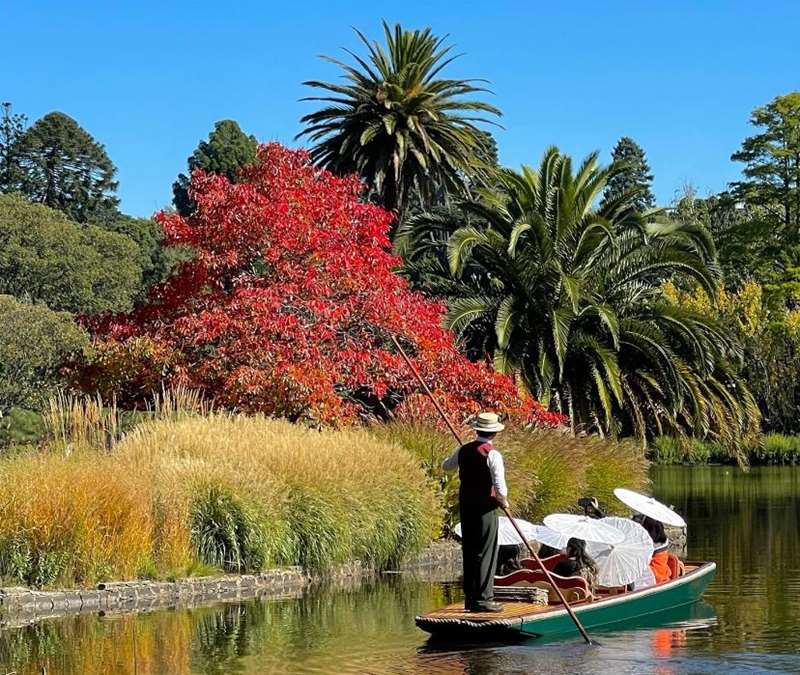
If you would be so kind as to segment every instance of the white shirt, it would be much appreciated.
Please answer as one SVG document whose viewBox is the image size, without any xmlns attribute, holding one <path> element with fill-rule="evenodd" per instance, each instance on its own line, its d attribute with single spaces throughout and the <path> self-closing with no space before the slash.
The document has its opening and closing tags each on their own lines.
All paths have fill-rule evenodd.
<svg viewBox="0 0 800 675">
<path fill-rule="evenodd" d="M 503 497 L 508 497 L 508 491 L 505 479 L 503 458 L 499 451 L 492 447 L 487 456 L 487 462 L 493 485 L 497 494 Z M 444 471 L 449 472 L 456 470 L 458 466 L 459 447 L 443 462 L 442 467 Z M 483 443 L 493 444 L 491 440 L 479 435 L 476 439 Z"/>
</svg>

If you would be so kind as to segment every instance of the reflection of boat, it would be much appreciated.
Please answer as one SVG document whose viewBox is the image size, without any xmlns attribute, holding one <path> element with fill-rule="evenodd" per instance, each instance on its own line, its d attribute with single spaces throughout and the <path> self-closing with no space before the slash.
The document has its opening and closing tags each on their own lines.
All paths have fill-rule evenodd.
<svg viewBox="0 0 800 675">
<path fill-rule="evenodd" d="M 573 610 L 588 630 L 607 627 L 639 627 L 642 623 L 662 619 L 667 623 L 671 620 L 663 614 L 695 604 L 714 576 L 716 569 L 715 562 L 686 563 L 684 575 L 644 589 L 600 596 L 594 599 L 572 603 Z M 576 629 L 566 610 L 558 604 L 541 605 L 526 601 L 505 601 L 502 613 L 467 613 L 461 604 L 456 604 L 416 617 L 417 626 L 436 636 L 482 639 L 513 638 L 517 639 L 562 636 L 575 633 Z"/>
</svg>

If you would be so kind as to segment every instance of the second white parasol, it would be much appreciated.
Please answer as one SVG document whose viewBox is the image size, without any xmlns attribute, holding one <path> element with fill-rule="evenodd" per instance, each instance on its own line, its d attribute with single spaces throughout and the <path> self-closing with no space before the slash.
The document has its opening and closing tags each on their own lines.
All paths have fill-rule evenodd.
<svg viewBox="0 0 800 675">
<path fill-rule="evenodd" d="M 569 537 L 559 533 L 543 525 L 534 525 L 534 538 L 538 543 L 543 544 L 555 549 L 562 550 L 566 547 Z"/>
<path fill-rule="evenodd" d="M 586 551 L 595 561 L 598 567 L 598 582 L 602 585 L 608 587 L 622 586 L 634 582 L 643 577 L 649 569 L 649 564 L 654 548 L 653 542 L 648 533 L 642 526 L 630 519 L 614 517 L 605 517 L 602 521 L 620 530 L 624 535 L 624 541 L 613 545 L 587 542 Z"/>
<path fill-rule="evenodd" d="M 634 491 L 622 488 L 616 488 L 614 491 L 615 496 L 627 506 L 637 512 L 668 525 L 680 527 L 686 527 L 686 523 L 684 519 L 669 507 L 652 497 L 640 494 Z"/>
<path fill-rule="evenodd" d="M 626 536 L 620 530 L 600 520 L 583 515 L 565 514 L 552 514 L 544 518 L 544 525 L 553 530 L 567 537 L 608 544 L 616 544 L 622 542 Z"/>
</svg>

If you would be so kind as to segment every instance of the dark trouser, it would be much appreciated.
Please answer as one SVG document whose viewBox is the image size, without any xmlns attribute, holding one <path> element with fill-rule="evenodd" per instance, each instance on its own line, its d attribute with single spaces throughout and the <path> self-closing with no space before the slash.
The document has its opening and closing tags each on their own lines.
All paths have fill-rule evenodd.
<svg viewBox="0 0 800 675">
<path fill-rule="evenodd" d="M 479 506 L 463 504 L 460 509 L 462 533 L 463 583 L 465 595 L 465 606 L 468 610 L 473 604 L 493 601 L 493 584 L 497 560 L 498 517 L 495 507 Z"/>
</svg>

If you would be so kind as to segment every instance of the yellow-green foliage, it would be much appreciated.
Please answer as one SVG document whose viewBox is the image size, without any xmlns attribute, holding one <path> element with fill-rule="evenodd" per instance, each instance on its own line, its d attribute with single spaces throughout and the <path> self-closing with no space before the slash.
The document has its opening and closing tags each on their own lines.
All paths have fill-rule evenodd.
<svg viewBox="0 0 800 675">
<path fill-rule="evenodd" d="M 536 521 L 553 512 L 577 510 L 577 500 L 582 496 L 595 496 L 606 509 L 613 512 L 619 506 L 611 491 L 616 487 L 644 490 L 648 485 L 647 464 L 642 446 L 631 441 L 617 441 L 597 436 L 576 437 L 562 430 L 518 430 L 510 429 L 496 438 L 496 444 L 504 456 L 510 501 L 514 512 L 524 518 Z M 439 482 L 446 507 L 445 523 L 451 526 L 458 521 L 458 480 L 455 475 L 445 476 L 441 469 L 441 462 L 454 448 L 455 440 L 445 431 L 402 422 L 395 422 L 375 428 L 374 433 L 384 439 L 394 441 L 417 455 L 424 464 L 432 477 Z"/>
<path fill-rule="evenodd" d="M 147 423 L 130 432 L 108 455 L 96 450 L 77 450 L 70 456 L 12 457 L 0 463 L 0 479 L 6 487 L 0 502 L 0 576 L 15 576 L 28 584 L 50 584 L 56 581 L 88 583 L 100 578 L 179 574 L 206 564 L 233 571 L 255 570 L 282 564 L 298 564 L 320 573 L 336 563 L 357 559 L 382 567 L 421 548 L 439 525 L 440 509 L 435 490 L 412 455 L 359 430 L 321 432 L 266 418 L 213 415 Z M 18 550 L 38 562 L 32 567 L 20 564 Z"/>
<path fill-rule="evenodd" d="M 640 445 L 632 441 L 618 441 L 597 436 L 574 436 L 563 430 L 521 430 L 511 432 L 497 440 L 498 447 L 505 451 L 510 497 L 516 512 L 527 519 L 538 521 L 551 512 L 578 511 L 577 500 L 583 496 L 595 496 L 606 511 L 613 512 L 621 506 L 611 493 L 616 486 L 642 490 L 648 485 L 647 470 L 648 464 Z"/>
</svg>

